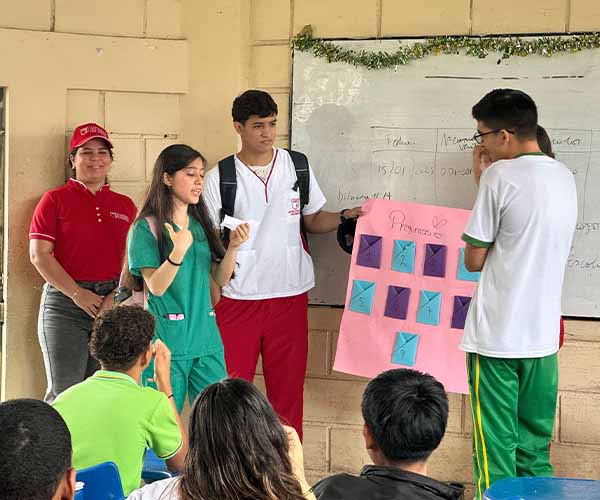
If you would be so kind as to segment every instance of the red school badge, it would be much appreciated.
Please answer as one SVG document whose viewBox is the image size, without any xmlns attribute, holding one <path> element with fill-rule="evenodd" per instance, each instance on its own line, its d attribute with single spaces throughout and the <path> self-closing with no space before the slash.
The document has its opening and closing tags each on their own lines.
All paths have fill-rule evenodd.
<svg viewBox="0 0 600 500">
<path fill-rule="evenodd" d="M 299 215 L 300 213 L 300 198 L 295 198 L 291 199 L 291 207 L 289 211 L 289 215 Z"/>
</svg>

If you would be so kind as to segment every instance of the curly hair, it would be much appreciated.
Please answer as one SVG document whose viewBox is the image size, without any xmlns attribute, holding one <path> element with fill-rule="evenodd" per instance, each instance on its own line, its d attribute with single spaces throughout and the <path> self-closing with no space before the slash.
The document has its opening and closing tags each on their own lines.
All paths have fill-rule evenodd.
<svg viewBox="0 0 600 500">
<path fill-rule="evenodd" d="M 104 312 L 94 320 L 90 343 L 90 352 L 101 364 L 104 369 L 115 371 L 125 371 L 131 368 L 142 354 L 147 350 L 155 332 L 155 320 L 151 313 L 138 306 L 119 306 Z"/>
</svg>

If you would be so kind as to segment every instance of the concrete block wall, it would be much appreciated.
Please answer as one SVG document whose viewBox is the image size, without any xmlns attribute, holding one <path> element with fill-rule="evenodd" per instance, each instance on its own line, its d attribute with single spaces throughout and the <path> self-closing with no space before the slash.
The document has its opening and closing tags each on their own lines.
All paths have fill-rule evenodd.
<svg viewBox="0 0 600 500">
<path fill-rule="evenodd" d="M 182 16 L 182 0 L 109 0 L 86 2 L 72 0 L 0 0 L 0 27 L 18 29 L 98 35 L 177 39 L 182 38 L 181 24 Z"/>
<path fill-rule="evenodd" d="M 78 123 L 96 121 L 108 128 L 115 142 L 115 162 L 110 178 L 114 188 L 132 196 L 138 202 L 147 185 L 154 160 L 161 149 L 181 137 L 181 95 L 188 91 L 188 44 L 182 37 L 182 0 L 107 0 L 84 3 L 71 0 L 0 0 L 0 58 L 3 62 L 0 83 L 7 91 L 7 146 L 5 206 L 3 224 L 6 246 L 6 286 L 4 296 L 6 319 L 2 340 L 2 398 L 21 397 L 39 397 L 44 394 L 45 376 L 36 331 L 38 305 L 42 280 L 28 260 L 28 229 L 34 207 L 44 192 L 65 182 L 65 169 L 69 135 Z"/>
<path fill-rule="evenodd" d="M 472 34 L 520 34 L 582 32 L 600 29 L 600 2 L 593 0 L 534 0 L 527 2 L 512 0 L 499 4 L 491 0 L 433 0 L 425 2 L 399 2 L 395 0 L 252 0 L 250 14 L 250 55 L 248 86 L 262 88 L 276 95 L 282 117 L 280 125 L 288 122 L 291 65 L 290 38 L 308 24 L 312 25 L 315 36 L 330 38 L 364 38 Z M 336 472 L 357 472 L 368 460 L 361 436 L 360 398 L 367 380 L 334 372 L 332 366 L 341 314 L 339 309 L 313 307 L 310 311 L 310 351 L 305 393 L 305 462 L 309 478 L 314 481 Z M 552 459 L 558 476 L 600 478 L 596 464 L 600 457 L 599 411 L 600 407 L 600 323 L 589 321 L 566 321 L 566 343 L 560 354 L 560 390 Z M 467 396 L 450 394 L 450 418 L 446 437 L 430 461 L 430 473 L 440 479 L 467 483 L 469 493 L 473 491 L 471 467 L 471 411 Z M 278 132 L 280 143 L 288 141 L 288 127 L 280 126 Z"/>
<path fill-rule="evenodd" d="M 179 142 L 180 130 L 180 96 L 176 94 L 160 93 L 146 93 L 68 90 L 67 95 L 67 121 L 66 140 L 68 141 L 76 125 L 94 120 L 109 131 L 114 147 L 114 161 L 108 178 L 113 189 L 131 197 L 139 207 L 151 179 L 154 163 L 159 153 L 169 145 Z"/>
</svg>

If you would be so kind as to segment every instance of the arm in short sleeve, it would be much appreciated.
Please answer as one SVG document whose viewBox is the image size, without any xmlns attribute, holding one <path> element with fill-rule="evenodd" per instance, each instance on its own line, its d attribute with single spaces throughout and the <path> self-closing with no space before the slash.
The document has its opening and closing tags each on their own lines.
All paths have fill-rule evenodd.
<svg viewBox="0 0 600 500">
<path fill-rule="evenodd" d="M 159 392 L 160 399 L 157 406 L 149 421 L 148 428 L 148 443 L 158 457 L 165 460 L 170 458 L 179 452 L 183 444 L 183 439 L 174 414 L 174 409 L 165 395 Z"/>
<path fill-rule="evenodd" d="M 42 239 L 54 243 L 57 236 L 58 210 L 56 200 L 53 195 L 47 191 L 43 196 L 37 205 L 34 212 L 30 226 L 29 239 Z"/>
<path fill-rule="evenodd" d="M 158 268 L 161 264 L 157 241 L 151 231 L 147 221 L 143 219 L 136 222 L 129 233 L 127 246 L 129 267 L 130 272 L 136 276 L 141 276 L 141 269 L 146 268 Z"/>
<path fill-rule="evenodd" d="M 501 208 L 499 203 L 497 191 L 494 185 L 493 179 L 489 176 L 483 176 L 480 185 L 475 203 L 462 238 L 466 242 L 474 247 L 483 248 L 487 248 L 491 247 L 496 238 L 499 229 L 500 215 Z"/>
<path fill-rule="evenodd" d="M 215 227 L 218 228 L 220 224 L 221 200 L 219 184 L 219 177 L 218 166 L 216 166 L 206 174 L 202 197 L 206 205 L 211 218 Z"/>
<path fill-rule="evenodd" d="M 128 212 L 129 220 L 133 222 L 135 220 L 137 213 L 137 208 L 133 200 L 130 200 L 129 214 Z"/>
<path fill-rule="evenodd" d="M 306 215 L 310 215 L 315 213 L 322 209 L 326 202 L 326 198 L 320 188 L 316 177 L 311 167 L 309 165 L 309 199 L 307 205 L 303 209 L 302 214 L 306 216 Z"/>
</svg>

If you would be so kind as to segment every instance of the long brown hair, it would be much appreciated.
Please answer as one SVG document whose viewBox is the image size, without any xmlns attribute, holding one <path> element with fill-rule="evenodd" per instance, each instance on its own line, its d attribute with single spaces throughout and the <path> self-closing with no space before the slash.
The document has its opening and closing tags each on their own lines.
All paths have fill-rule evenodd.
<svg viewBox="0 0 600 500">
<path fill-rule="evenodd" d="M 240 379 L 227 379 L 210 385 L 201 393 L 193 404 L 189 424 L 189 450 L 186 457 L 184 470 L 178 486 L 181 500 L 305 500 L 300 484 L 293 472 L 289 452 L 287 436 L 271 406 L 265 398 L 252 384 Z"/>
<path fill-rule="evenodd" d="M 178 171 L 186 167 L 193 161 L 200 158 L 206 167 L 206 161 L 200 152 L 184 144 L 175 144 L 167 147 L 159 155 L 154 166 L 152 180 L 144 203 L 141 209 L 137 220 L 149 217 L 154 217 L 157 228 L 163 228 L 166 222 L 172 223 L 173 199 L 171 190 L 164 182 L 164 174 L 174 175 Z M 188 214 L 199 222 L 204 230 L 209 246 L 213 262 L 220 262 L 225 254 L 225 250 L 217 234 L 202 197 L 200 195 L 199 203 L 188 206 Z M 166 252 L 168 237 L 164 230 L 158 230 L 157 235 L 158 249 L 162 260 L 166 260 Z"/>
<path fill-rule="evenodd" d="M 161 261 L 166 260 L 167 254 L 168 236 L 163 228 L 165 223 L 172 223 L 173 203 L 173 196 L 169 187 L 164 182 L 164 174 L 174 175 L 177 171 L 182 170 L 199 157 L 206 167 L 206 161 L 200 152 L 183 143 L 169 146 L 162 151 L 157 158 L 153 170 L 152 179 L 144 202 L 135 222 L 152 216 L 157 231 L 156 237 Z M 204 231 L 209 247 L 213 262 L 220 262 L 225 254 L 225 249 L 214 226 L 201 195 L 198 203 L 188 205 L 188 215 L 200 223 Z M 142 280 L 135 277 L 129 272 L 127 254 L 124 269 L 124 284 L 137 290 L 141 290 L 143 286 Z"/>
</svg>

